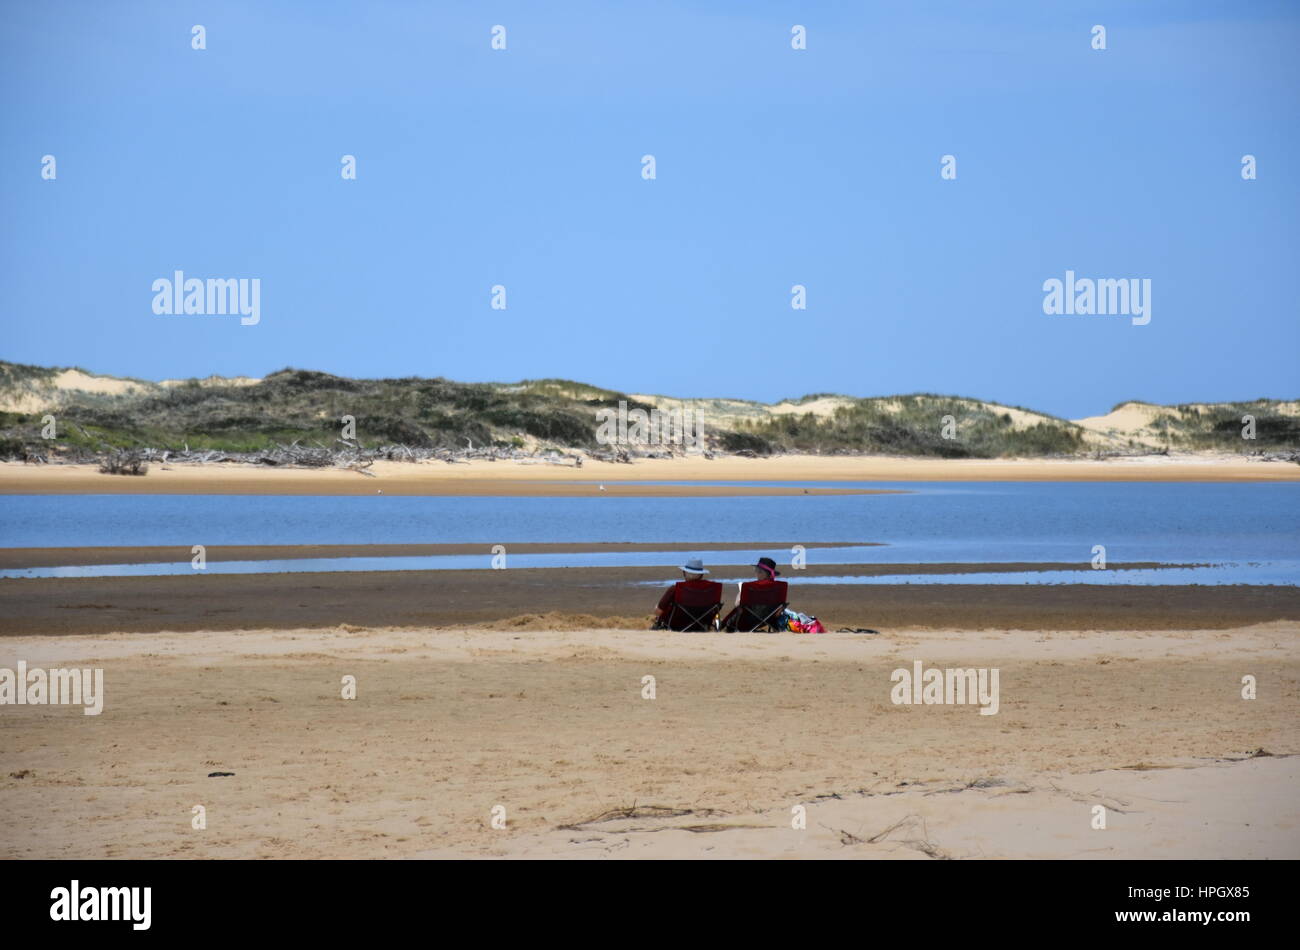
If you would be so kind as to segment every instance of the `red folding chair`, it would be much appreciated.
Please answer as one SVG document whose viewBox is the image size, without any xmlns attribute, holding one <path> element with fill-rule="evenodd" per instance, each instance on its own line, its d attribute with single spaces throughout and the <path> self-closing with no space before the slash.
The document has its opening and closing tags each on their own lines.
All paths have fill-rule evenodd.
<svg viewBox="0 0 1300 950">
<path fill-rule="evenodd" d="M 707 587 L 689 587 L 685 581 L 675 584 L 674 605 L 667 618 L 667 629 L 683 632 L 707 631 L 713 629 L 714 621 L 722 606 L 722 584 L 718 582 L 707 582 Z"/>
<path fill-rule="evenodd" d="M 782 618 L 788 603 L 788 584 L 783 581 L 753 581 L 742 584 L 740 605 L 727 616 L 724 626 L 729 632 L 750 632 L 765 629 L 771 632 L 778 632 L 777 620 Z"/>
</svg>

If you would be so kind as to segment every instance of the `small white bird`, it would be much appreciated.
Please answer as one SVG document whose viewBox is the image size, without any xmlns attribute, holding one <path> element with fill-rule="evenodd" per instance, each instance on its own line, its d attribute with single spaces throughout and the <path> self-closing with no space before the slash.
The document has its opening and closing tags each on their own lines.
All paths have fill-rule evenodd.
<svg viewBox="0 0 1300 950">
<path fill-rule="evenodd" d="M 599 490 L 603 492 L 606 491 L 605 487 L 602 483 L 599 487 Z"/>
</svg>

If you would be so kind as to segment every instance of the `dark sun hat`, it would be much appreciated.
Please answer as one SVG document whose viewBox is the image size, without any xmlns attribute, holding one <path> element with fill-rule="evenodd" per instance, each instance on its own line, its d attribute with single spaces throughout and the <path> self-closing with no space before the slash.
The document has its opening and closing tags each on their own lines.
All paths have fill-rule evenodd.
<svg viewBox="0 0 1300 950">
<path fill-rule="evenodd" d="M 781 572 L 776 569 L 776 563 L 773 559 L 766 557 L 761 557 L 754 566 L 758 568 L 762 568 L 766 569 L 771 577 L 780 576 Z"/>
</svg>

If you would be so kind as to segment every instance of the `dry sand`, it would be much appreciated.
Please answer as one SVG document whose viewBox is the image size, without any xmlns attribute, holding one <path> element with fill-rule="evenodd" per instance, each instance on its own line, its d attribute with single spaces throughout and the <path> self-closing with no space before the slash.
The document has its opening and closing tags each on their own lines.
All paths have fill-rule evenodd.
<svg viewBox="0 0 1300 950">
<path fill-rule="evenodd" d="M 282 469 L 236 464 L 150 466 L 147 476 L 102 475 L 93 465 L 43 465 L 0 462 L 0 494 L 125 493 L 483 495 L 545 495 L 581 497 L 598 494 L 603 483 L 607 494 L 626 496 L 688 496 L 856 493 L 870 490 L 820 487 L 806 489 L 777 486 L 633 485 L 627 482 L 651 481 L 1300 481 L 1300 464 L 1224 455 L 1192 455 L 1108 459 L 996 460 L 789 456 L 768 459 L 722 458 L 645 459 L 631 464 L 588 462 L 581 467 L 477 461 L 462 464 L 378 462 L 369 470 L 374 477 L 339 469 Z"/>
<path fill-rule="evenodd" d="M 556 857 L 792 856 L 910 858 L 967 857 L 1300 857 L 1300 811 L 1294 791 L 1300 774 L 1300 624 L 1285 622 L 1224 631 L 978 634 L 966 629 L 881 635 L 725 636 L 609 631 L 336 630 L 6 638 L 0 641 L 0 666 L 87 666 L 105 669 L 105 709 L 97 718 L 72 707 L 6 706 L 0 716 L 0 857 Z M 895 706 L 890 701 L 890 671 L 919 659 L 928 666 L 998 667 L 1001 711 L 982 717 L 975 706 Z M 1241 699 L 1241 677 L 1258 677 L 1258 699 Z M 356 676 L 357 699 L 340 698 L 342 677 Z M 1106 830 L 1091 828 L 1095 804 L 1108 808 Z M 796 805 L 807 807 L 807 830 L 790 828 Z M 195 805 L 206 808 L 206 830 L 190 826 Z M 505 808 L 506 829 L 489 824 L 496 804 Z M 646 675 L 656 677 L 656 698 L 641 698 Z"/>
</svg>

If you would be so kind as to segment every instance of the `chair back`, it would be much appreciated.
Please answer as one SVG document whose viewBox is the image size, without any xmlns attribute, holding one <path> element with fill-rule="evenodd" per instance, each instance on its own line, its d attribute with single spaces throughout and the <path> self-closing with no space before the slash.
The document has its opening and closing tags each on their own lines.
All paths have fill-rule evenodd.
<svg viewBox="0 0 1300 950">
<path fill-rule="evenodd" d="M 722 584 L 718 582 L 706 582 L 706 586 L 697 584 L 692 585 L 684 581 L 678 581 L 675 586 L 674 602 L 680 605 L 694 608 L 711 606 L 722 601 Z"/>
<path fill-rule="evenodd" d="M 722 584 L 717 582 L 707 582 L 703 585 L 697 584 L 693 586 L 684 581 L 676 583 L 674 593 L 674 605 L 667 619 L 668 629 L 685 632 L 712 630 L 713 621 L 721 606 L 722 594 Z"/>
<path fill-rule="evenodd" d="M 741 588 L 741 596 L 740 605 L 745 606 L 772 606 L 786 603 L 788 599 L 788 583 L 783 581 L 752 581 L 743 584 Z"/>
<path fill-rule="evenodd" d="M 782 581 L 753 581 L 742 584 L 740 602 L 734 623 L 737 629 L 743 632 L 749 632 L 765 627 L 771 629 L 773 623 L 783 612 L 788 602 L 788 584 Z"/>
</svg>

